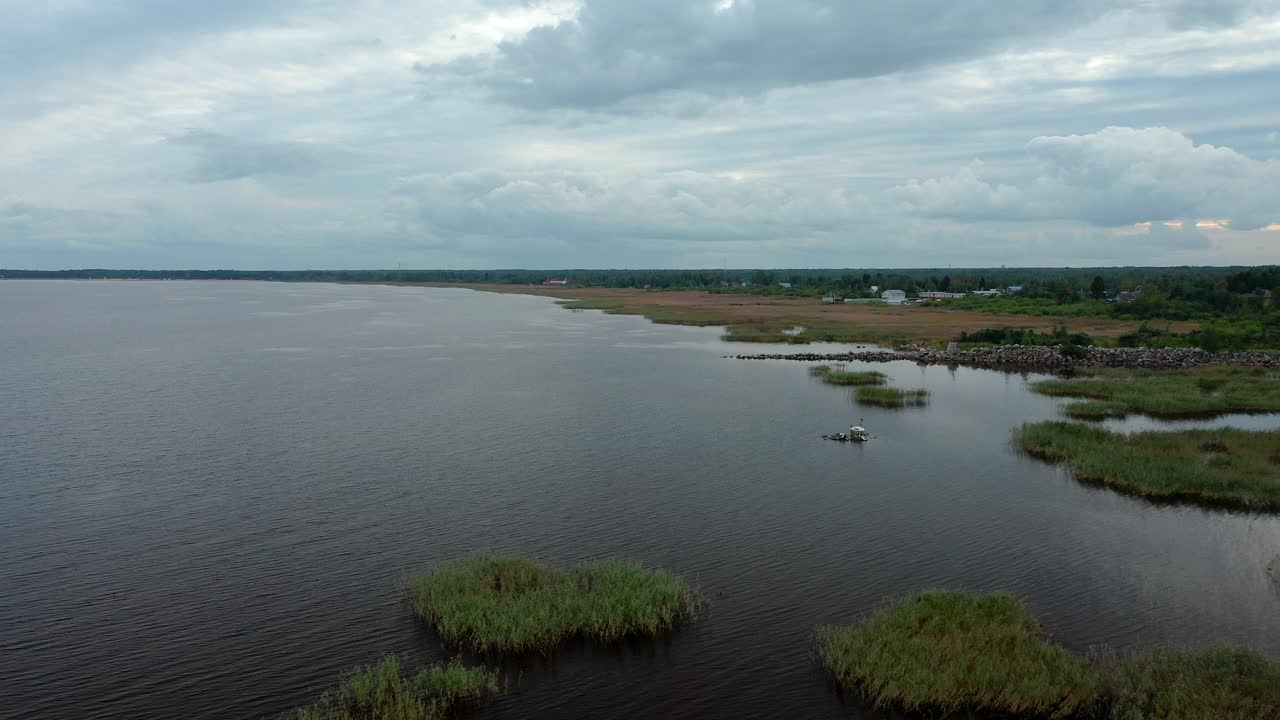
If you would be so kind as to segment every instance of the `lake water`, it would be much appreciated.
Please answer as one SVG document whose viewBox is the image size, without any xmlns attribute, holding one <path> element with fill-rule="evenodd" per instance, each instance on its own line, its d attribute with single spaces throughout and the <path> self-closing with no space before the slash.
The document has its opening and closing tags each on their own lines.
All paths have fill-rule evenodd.
<svg viewBox="0 0 1280 720">
<path fill-rule="evenodd" d="M 760 349 L 719 342 L 719 330 L 654 325 L 640 318 L 567 311 L 542 298 L 423 288 L 255 283 L 6 281 L 0 292 L 0 716 L 19 718 L 261 718 L 310 701 L 345 669 L 396 651 L 416 665 L 447 656 L 432 632 L 415 621 L 399 590 L 403 574 L 482 550 L 527 553 L 564 563 L 596 558 L 631 557 L 694 578 L 710 600 L 703 617 L 661 641 L 566 647 L 550 659 L 507 664 L 511 691 L 476 714 L 482 718 L 880 717 L 835 691 L 809 657 L 808 633 L 815 624 L 851 621 L 896 596 L 936 587 L 1010 591 L 1024 598 L 1058 641 L 1073 649 L 1223 641 L 1249 644 L 1280 660 L 1280 594 L 1263 569 L 1280 547 L 1280 518 L 1182 506 L 1159 506 L 1079 484 L 1058 469 L 1012 451 L 1009 430 L 1022 422 L 1057 417 L 1057 401 L 1028 393 L 1023 375 L 899 363 L 883 366 L 896 384 L 930 389 L 929 407 L 896 411 L 857 407 L 846 391 L 814 382 L 802 363 L 724 360 L 726 354 Z M 862 446 L 819 440 L 861 418 L 877 438 Z M 1275 428 L 1275 416 L 1244 421 Z"/>
</svg>

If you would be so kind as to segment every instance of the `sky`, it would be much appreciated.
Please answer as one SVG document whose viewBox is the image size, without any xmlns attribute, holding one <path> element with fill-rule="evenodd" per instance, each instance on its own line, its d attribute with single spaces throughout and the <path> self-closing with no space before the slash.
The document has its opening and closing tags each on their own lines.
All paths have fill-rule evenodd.
<svg viewBox="0 0 1280 720">
<path fill-rule="evenodd" d="M 1280 0 L 896 0 L 523 0 L 224 0 L 209 4 L 174 0 L 0 0 L 0 267 L 43 269 L 95 267 L 152 269 L 937 267 L 1268 264 L 1280 262 Z"/>
</svg>

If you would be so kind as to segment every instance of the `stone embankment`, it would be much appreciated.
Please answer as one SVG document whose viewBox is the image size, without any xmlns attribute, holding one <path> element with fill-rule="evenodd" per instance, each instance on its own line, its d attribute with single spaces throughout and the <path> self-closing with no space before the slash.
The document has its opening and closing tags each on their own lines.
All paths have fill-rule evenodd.
<svg viewBox="0 0 1280 720">
<path fill-rule="evenodd" d="M 1260 351 L 1212 353 L 1197 349 L 1179 348 L 1068 348 L 1066 352 L 1056 346 L 1029 346 L 1013 345 L 945 351 L 921 347 L 908 347 L 895 350 L 874 350 L 827 354 L 819 353 L 786 353 L 725 356 L 739 359 L 841 362 L 885 362 L 907 360 L 928 365 L 950 365 L 983 368 L 1052 372 L 1077 367 L 1113 367 L 1159 369 L 1174 369 L 1216 364 L 1280 369 L 1280 354 Z"/>
</svg>

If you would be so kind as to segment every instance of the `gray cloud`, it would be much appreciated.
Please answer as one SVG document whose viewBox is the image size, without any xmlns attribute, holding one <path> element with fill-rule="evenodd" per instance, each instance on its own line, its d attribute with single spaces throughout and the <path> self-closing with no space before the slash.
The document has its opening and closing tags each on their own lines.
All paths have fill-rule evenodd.
<svg viewBox="0 0 1280 720">
<path fill-rule="evenodd" d="M 296 142 L 247 142 L 206 130 L 193 129 L 171 140 L 174 144 L 195 148 L 198 162 L 189 170 L 188 179 L 192 182 L 213 182 L 265 175 L 305 175 L 348 164 L 355 160 L 352 154 L 339 149 L 314 143 Z"/>
<path fill-rule="evenodd" d="M 15 4 L 0 31 L 0 82 L 11 88 L 0 112 L 0 264 L 37 266 L 404 267 L 919 264 L 925 263 L 1273 262 L 1275 231 L 1240 231 L 1275 220 L 1276 85 L 1280 80 L 1280 1 L 1123 0 L 1117 3 L 839 2 L 832 0 L 669 0 L 625 4 L 617 0 L 425 0 L 410 4 L 365 0 L 231 1 L 206 7 L 156 0 Z M 1158 220 L 1231 217 L 1233 229 L 1165 225 Z"/>
<path fill-rule="evenodd" d="M 137 244 L 138 239 L 134 233 L 130 216 L 115 212 L 39 206 L 25 203 L 12 203 L 0 208 L 0 249 L 8 252 L 37 249 L 68 249 L 114 247 L 126 247 Z"/>
<path fill-rule="evenodd" d="M 1038 175 L 1022 183 L 992 182 L 981 178 L 982 168 L 978 163 L 950 176 L 910 182 L 890 192 L 908 212 L 922 216 L 972 221 L 1074 219 L 1105 227 L 1164 220 L 1229 219 L 1233 229 L 1256 229 L 1280 220 L 1280 162 L 1255 160 L 1226 147 L 1195 144 L 1184 135 L 1163 127 L 1140 129 L 1110 127 L 1093 134 L 1034 138 L 1025 149 L 1039 164 Z"/>
<path fill-rule="evenodd" d="M 1169 25 L 1176 29 L 1186 29 L 1224 27 L 1236 25 L 1244 19 L 1251 10 L 1261 10 L 1265 3 L 1246 0 L 1179 0 L 1172 3 L 1169 12 Z"/>
<path fill-rule="evenodd" d="M 737 0 L 733 2 L 587 0 L 577 20 L 535 29 L 521 39 L 501 44 L 494 62 L 472 57 L 432 71 L 456 73 L 474 78 L 505 102 L 532 108 L 569 107 L 602 108 L 633 97 L 671 91 L 692 91 L 714 95 L 751 95 L 774 88 L 841 79 L 875 76 L 984 54 L 1031 35 L 1049 34 L 1096 16 L 1101 3 L 1036 0 L 992 6 L 979 0 L 905 0 L 889 3 L 836 0 Z"/>
<path fill-rule="evenodd" d="M 420 176 L 405 179 L 396 190 L 398 218 L 436 237 L 482 236 L 514 239 L 552 237 L 601 242 L 616 238 L 721 242 L 749 239 L 798 239 L 840 231 L 854 219 L 865 202 L 840 187 L 797 186 L 762 180 L 741 180 L 688 171 L 641 176 L 555 172 L 506 173 L 492 171 Z"/>
<path fill-rule="evenodd" d="M 892 3 L 846 0 L 731 0 L 713 1 L 663 0 L 639 3 L 626 0 L 585 0 L 577 19 L 535 29 L 522 38 L 500 44 L 495 57 L 473 57 L 423 69 L 431 75 L 455 75 L 480 84 L 502 102 L 534 110 L 554 108 L 603 109 L 621 104 L 636 111 L 639 100 L 657 95 L 751 96 L 773 89 L 838 80 L 873 77 L 993 54 L 1010 47 L 1028 47 L 1101 18 L 1108 12 L 1137 11 L 1177 29 L 1233 26 L 1255 11 L 1267 10 L 1274 2 L 1175 0 L 1168 2 L 1116 2 L 1036 0 L 995 5 L 979 0 L 902 0 Z M 676 99 L 688 108 L 693 101 Z"/>
</svg>

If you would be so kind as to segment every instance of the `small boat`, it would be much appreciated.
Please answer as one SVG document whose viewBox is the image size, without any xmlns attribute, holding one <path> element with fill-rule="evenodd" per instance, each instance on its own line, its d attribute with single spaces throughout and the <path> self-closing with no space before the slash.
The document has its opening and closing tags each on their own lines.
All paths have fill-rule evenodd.
<svg viewBox="0 0 1280 720">
<path fill-rule="evenodd" d="M 858 425 L 850 426 L 849 432 L 842 432 L 829 435 L 824 435 L 823 438 L 840 442 L 864 442 L 871 439 L 865 427 Z"/>
</svg>

